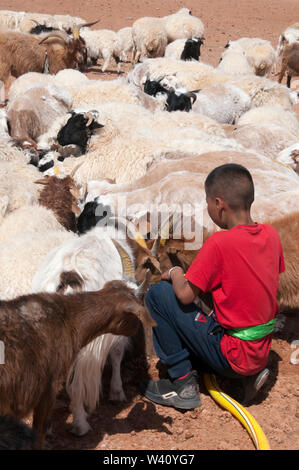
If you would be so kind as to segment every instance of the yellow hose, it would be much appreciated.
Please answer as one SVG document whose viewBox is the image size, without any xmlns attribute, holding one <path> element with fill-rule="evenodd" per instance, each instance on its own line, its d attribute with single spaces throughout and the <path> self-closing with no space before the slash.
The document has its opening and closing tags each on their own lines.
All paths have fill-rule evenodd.
<svg viewBox="0 0 299 470">
<path fill-rule="evenodd" d="M 260 426 L 250 413 L 241 405 L 233 399 L 219 389 L 215 376 L 210 374 L 204 373 L 204 381 L 207 389 L 209 393 L 216 402 L 236 417 L 246 429 L 252 439 L 257 450 L 270 450 L 270 447 L 266 437 Z"/>
</svg>

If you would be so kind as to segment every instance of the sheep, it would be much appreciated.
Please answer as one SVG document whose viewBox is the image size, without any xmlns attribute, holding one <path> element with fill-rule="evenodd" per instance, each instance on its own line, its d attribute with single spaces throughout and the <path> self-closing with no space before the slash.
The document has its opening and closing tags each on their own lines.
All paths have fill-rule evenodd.
<svg viewBox="0 0 299 470">
<path fill-rule="evenodd" d="M 200 38 L 204 36 L 204 25 L 202 21 L 198 18 L 190 14 L 190 10 L 184 8 L 173 14 L 168 16 L 163 17 L 161 20 L 164 25 L 166 30 L 168 43 L 183 38 L 188 39 L 194 37 Z"/>
<path fill-rule="evenodd" d="M 123 61 L 132 60 L 133 44 L 132 31 L 132 27 L 124 27 L 117 31 L 117 35 L 119 44 L 120 52 L 120 59 Z"/>
<path fill-rule="evenodd" d="M 280 106 L 263 106 L 251 109 L 242 115 L 237 121 L 237 125 L 260 124 L 271 123 L 286 129 L 287 131 L 293 133 L 298 139 L 299 133 L 299 122 L 297 118 L 295 113 L 292 111 L 282 109 Z"/>
<path fill-rule="evenodd" d="M 282 52 L 281 66 L 281 70 L 279 76 L 278 81 L 280 84 L 286 72 L 287 74 L 287 87 L 290 88 L 292 76 L 299 76 L 299 68 L 298 64 L 299 56 L 299 42 L 294 43 L 285 45 Z"/>
<path fill-rule="evenodd" d="M 118 37 L 116 32 L 107 29 L 93 30 L 85 30 L 83 29 L 81 33 L 82 38 L 85 40 L 87 48 L 88 56 L 95 64 L 99 58 L 103 57 L 104 61 L 101 71 L 105 72 L 112 58 L 114 58 L 117 65 L 117 70 L 120 74 L 120 49 L 121 49 Z"/>
<path fill-rule="evenodd" d="M 230 78 L 227 74 L 223 74 L 212 66 L 199 61 L 184 61 L 163 57 L 162 58 L 148 59 L 142 63 L 135 66 L 133 70 L 128 75 L 127 80 L 131 83 L 140 88 L 147 78 L 151 80 L 156 80 L 162 78 L 161 85 L 167 88 L 172 87 L 176 89 L 181 87 L 189 91 L 197 90 L 214 84 L 228 81 Z"/>
<path fill-rule="evenodd" d="M 55 74 L 56 75 L 45 74 L 37 72 L 29 72 L 20 76 L 15 80 L 14 80 L 9 89 L 8 96 L 8 101 L 10 102 L 15 99 L 18 95 L 22 94 L 32 87 L 37 86 L 46 86 L 49 84 L 53 84 L 53 86 L 67 88 L 77 87 L 85 85 L 89 83 L 89 79 L 84 74 L 77 70 L 73 69 L 64 69 Z"/>
<path fill-rule="evenodd" d="M 229 73 L 243 74 L 252 73 L 259 76 L 269 76 L 272 67 L 275 63 L 276 57 L 275 51 L 270 42 L 259 38 L 249 38 L 245 37 L 234 41 L 229 41 L 228 46 L 221 56 L 221 61 L 218 68 L 224 72 Z"/>
<path fill-rule="evenodd" d="M 11 161 L 2 161 L 0 165 L 0 223 L 4 216 L 16 209 L 25 205 L 35 205 L 38 201 L 38 188 L 34 181 L 38 179 L 40 175 L 36 168 L 16 159 Z"/>
<path fill-rule="evenodd" d="M 0 244 L 11 238 L 24 233 L 33 233 L 42 232 L 45 234 L 49 231 L 64 232 L 65 230 L 52 211 L 38 205 L 33 206 L 31 205 L 25 205 L 6 215 L 0 225 Z"/>
<path fill-rule="evenodd" d="M 229 75 L 246 75 L 254 73 L 254 69 L 249 63 L 245 55 L 243 48 L 238 44 L 229 44 L 229 48 L 225 49 L 221 56 L 220 61 L 216 68 L 216 70 L 222 73 Z"/>
<path fill-rule="evenodd" d="M 251 107 L 258 107 L 268 105 L 280 106 L 287 110 L 292 110 L 294 105 L 298 103 L 298 97 L 296 92 L 292 91 L 285 86 L 272 81 L 264 77 L 258 77 L 254 75 L 245 75 L 241 77 L 230 78 L 229 83 L 234 85 L 240 88 L 247 93 L 248 93 L 251 98 Z"/>
<path fill-rule="evenodd" d="M 87 193 L 86 202 L 94 201 L 98 197 L 98 203 L 109 206 L 112 213 L 118 214 L 118 207 L 127 209 L 124 216 L 138 220 L 139 216 L 152 211 L 157 212 L 162 200 L 164 205 L 172 205 L 194 207 L 195 204 L 202 204 L 204 208 L 205 199 L 204 186 L 205 175 L 218 164 L 233 162 L 244 164 L 252 173 L 256 188 L 257 200 L 262 201 L 262 205 L 276 193 L 282 195 L 289 191 L 290 185 L 297 184 L 297 177 L 291 169 L 283 167 L 263 156 L 242 152 L 217 151 L 210 153 L 203 153 L 199 155 L 180 158 L 173 160 L 165 159 L 152 165 L 144 176 L 131 182 L 111 184 L 106 181 L 89 181 L 87 185 Z M 205 208 L 203 214 L 203 223 L 206 230 L 212 230 L 212 226 Z M 290 210 L 286 205 L 281 208 L 278 200 L 275 214 L 279 216 Z M 262 213 L 264 207 L 253 207 L 255 217 Z M 193 189 L 186 193 L 186 187 Z"/>
<path fill-rule="evenodd" d="M 200 56 L 200 48 L 203 43 L 203 38 L 193 38 L 188 39 L 178 39 L 168 44 L 165 50 L 164 56 L 172 58 L 179 60 L 191 60 L 193 59 L 198 61 Z"/>
<path fill-rule="evenodd" d="M 286 44 L 292 44 L 296 42 L 299 42 L 299 23 L 294 23 L 296 24 L 291 25 L 285 29 L 285 31 L 280 34 L 278 43 L 276 51 L 276 68 L 284 46 Z"/>
<path fill-rule="evenodd" d="M 299 146 L 298 141 L 292 145 L 281 150 L 279 154 L 278 155 L 277 154 L 275 159 L 276 161 L 289 166 L 292 168 L 299 174 Z"/>
<path fill-rule="evenodd" d="M 10 11 L 0 10 L 0 23 L 1 27 L 5 27 L 9 29 L 21 32 L 28 33 L 32 27 L 33 22 L 35 21 L 44 23 L 47 26 L 66 30 L 75 26 L 79 24 L 86 23 L 84 19 L 77 17 L 72 17 L 69 15 L 53 15 L 37 13 L 30 13 Z"/>
<path fill-rule="evenodd" d="M 264 155 L 272 159 L 277 159 L 278 154 L 288 147 L 293 146 L 299 139 L 285 128 L 269 123 L 256 123 L 258 124 L 250 123 L 252 124 L 231 126 L 231 129 L 226 130 L 227 137 L 235 139 L 238 143 L 242 144 L 245 148 L 251 149 L 256 152 Z M 288 155 L 288 158 L 282 160 L 282 162 L 291 166 L 296 164 L 292 160 Z"/>
<path fill-rule="evenodd" d="M 227 124 L 234 124 L 240 117 L 243 114 L 249 110 L 251 106 L 251 99 L 249 95 L 239 88 L 228 83 L 219 83 L 205 88 L 196 94 L 197 97 L 196 101 L 193 105 L 193 111 L 209 117 L 220 123 Z"/>
<path fill-rule="evenodd" d="M 60 69 L 71 68 L 84 68 L 84 62 L 85 46 L 80 39 L 74 38 L 70 38 L 65 32 L 59 31 L 55 31 L 44 36 L 42 40 L 36 38 L 26 34 L 15 32 L 0 33 L 0 48 L 1 52 L 0 69 L 0 79 L 4 82 L 7 93 L 8 89 L 9 79 L 11 75 L 16 78 L 21 75 L 30 71 L 43 72 L 48 68 L 50 74 L 57 73 Z"/>
<path fill-rule="evenodd" d="M 0 293 L 1 300 L 8 300 L 20 295 L 26 295 L 31 293 L 32 289 L 31 285 L 33 277 L 42 262 L 49 252 L 51 250 L 66 241 L 77 237 L 77 235 L 59 227 L 59 230 L 26 232 L 26 226 L 23 224 L 23 230 L 8 239 L 4 240 L 1 244 L 0 258 L 1 262 L 0 267 L 1 278 Z"/>
<path fill-rule="evenodd" d="M 38 137 L 46 132 L 49 128 L 52 122 L 58 117 L 63 115 L 71 109 L 72 103 L 72 98 L 70 93 L 65 89 L 61 87 L 57 87 L 49 83 L 47 85 L 41 86 L 34 86 L 28 89 L 23 95 L 19 95 L 13 100 L 9 104 L 7 112 L 7 116 L 9 123 L 11 136 L 20 146 L 37 148 L 37 141 Z"/>
<path fill-rule="evenodd" d="M 114 227 L 96 227 L 84 235 L 71 240 L 50 251 L 36 272 L 32 280 L 32 292 L 46 291 L 51 292 L 63 292 L 68 294 L 78 287 L 68 280 L 68 273 L 75 273 L 80 281 L 79 290 L 94 291 L 102 288 L 105 283 L 112 279 L 123 279 L 132 287 L 136 287 L 134 279 L 135 266 L 133 241 L 128 240 L 121 230 Z M 73 415 L 73 432 L 79 435 L 84 435 L 90 428 L 84 406 L 91 412 L 95 409 L 102 389 L 102 371 L 109 353 L 111 357 L 113 370 L 109 397 L 113 400 L 125 400 L 125 396 L 120 375 L 120 363 L 128 343 L 125 338 L 118 338 L 112 335 L 104 335 L 103 337 L 89 343 L 86 348 L 82 349 L 70 370 L 66 384 L 67 391 L 71 399 L 70 407 Z M 151 258 L 150 253 L 146 250 L 143 257 L 143 264 L 148 263 Z M 64 276 L 64 282 L 60 281 Z"/>
<path fill-rule="evenodd" d="M 133 49 L 133 63 L 136 64 L 140 59 L 160 57 L 164 57 L 165 50 L 168 42 L 166 30 L 163 24 L 157 18 L 145 17 L 137 20 L 133 23 L 132 27 Z"/>
<path fill-rule="evenodd" d="M 5 345 L 6 358 L 5 367 L 1 367 L 0 378 L 1 388 L 0 413 L 22 418 L 33 411 L 33 428 L 37 435 L 37 448 L 42 449 L 51 412 L 55 405 L 56 396 L 62 387 L 71 366 L 81 349 L 96 338 L 104 334 L 130 336 L 137 332 L 140 322 L 152 326 L 156 325 L 134 291 L 121 281 L 111 281 L 95 292 L 82 292 L 70 295 L 42 293 L 19 297 L 10 301 L 1 301 L 1 314 L 0 333 Z M 84 321 L 81 320 L 84 313 Z"/>
</svg>

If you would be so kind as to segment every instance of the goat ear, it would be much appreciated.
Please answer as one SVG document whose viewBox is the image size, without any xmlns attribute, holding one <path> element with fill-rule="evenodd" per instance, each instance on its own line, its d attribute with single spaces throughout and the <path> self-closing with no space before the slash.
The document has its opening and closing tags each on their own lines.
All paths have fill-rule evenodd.
<svg viewBox="0 0 299 470">
<path fill-rule="evenodd" d="M 40 179 L 33 182 L 36 184 L 40 184 L 45 185 L 49 184 L 49 179 L 47 178 L 42 178 L 44 179 Z"/>
</svg>

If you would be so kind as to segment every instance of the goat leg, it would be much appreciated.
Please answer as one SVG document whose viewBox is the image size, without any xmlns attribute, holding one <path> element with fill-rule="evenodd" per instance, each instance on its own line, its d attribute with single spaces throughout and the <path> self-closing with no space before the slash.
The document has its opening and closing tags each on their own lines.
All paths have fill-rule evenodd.
<svg viewBox="0 0 299 470">
<path fill-rule="evenodd" d="M 37 442 L 35 446 L 35 450 L 42 450 L 48 426 L 48 423 L 51 412 L 55 404 L 57 392 L 56 388 L 53 385 L 52 381 L 49 381 L 45 389 L 42 394 L 38 404 L 37 405 L 34 410 L 33 417 L 33 428 L 37 434 Z"/>
</svg>

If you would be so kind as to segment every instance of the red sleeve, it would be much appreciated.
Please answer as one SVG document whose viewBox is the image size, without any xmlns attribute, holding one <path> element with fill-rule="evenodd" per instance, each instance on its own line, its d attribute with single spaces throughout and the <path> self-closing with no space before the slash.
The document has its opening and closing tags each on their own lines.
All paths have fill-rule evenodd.
<svg viewBox="0 0 299 470">
<path fill-rule="evenodd" d="M 283 273 L 285 271 L 285 267 L 283 251 L 282 249 L 281 242 L 280 243 L 280 250 L 279 267 L 279 273 Z"/>
<path fill-rule="evenodd" d="M 210 291 L 221 283 L 222 270 L 221 255 L 219 249 L 212 236 L 205 242 L 191 265 L 185 274 L 185 278 L 204 292 Z"/>
</svg>

